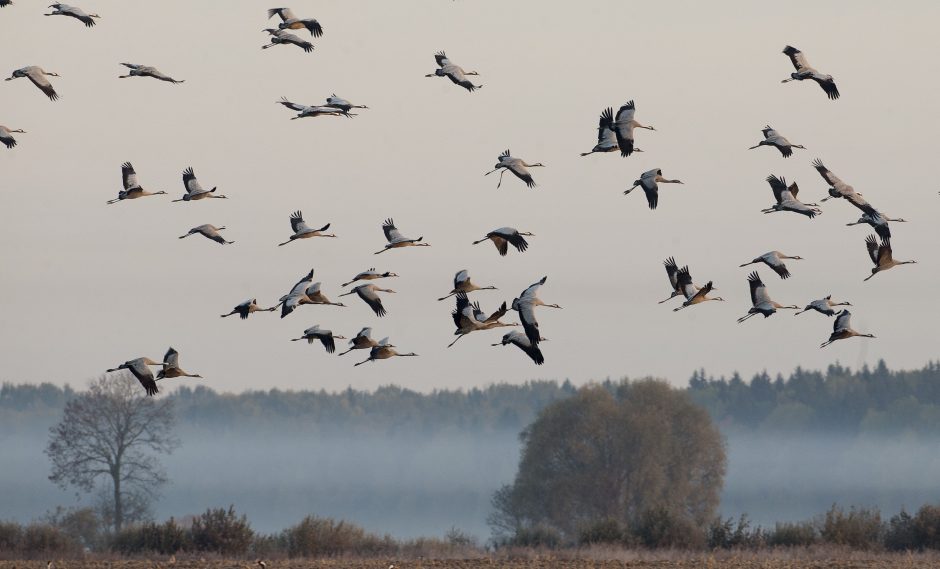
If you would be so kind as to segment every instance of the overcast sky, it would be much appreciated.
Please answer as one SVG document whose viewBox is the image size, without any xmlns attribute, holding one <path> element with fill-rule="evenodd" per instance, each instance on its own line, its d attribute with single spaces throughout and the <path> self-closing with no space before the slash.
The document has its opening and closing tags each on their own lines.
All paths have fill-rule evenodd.
<svg viewBox="0 0 940 569">
<path fill-rule="evenodd" d="M 4 381 L 83 384 L 104 370 L 139 355 L 159 359 L 169 344 L 181 351 L 181 364 L 214 389 L 373 387 L 390 383 L 423 390 L 545 379 L 660 376 L 682 385 L 699 366 L 719 375 L 822 367 L 837 360 L 852 367 L 884 357 L 894 367 L 918 367 L 938 355 L 935 304 L 940 204 L 936 179 L 939 4 L 866 2 L 709 3 L 484 1 L 366 2 L 291 2 L 299 17 L 317 17 L 324 31 L 311 54 L 289 45 L 263 50 L 268 2 L 80 1 L 80 7 L 103 17 L 93 30 L 68 17 L 44 18 L 41 3 L 22 1 L 1 10 L 3 76 L 24 65 L 40 65 L 63 76 L 51 79 L 62 99 L 51 103 L 25 79 L 0 83 L 0 124 L 28 131 L 14 150 L 0 149 L 0 340 Z M 488 312 L 546 274 L 540 297 L 565 309 L 540 309 L 546 364 L 538 368 L 515 347 L 491 348 L 503 331 L 476 332 L 450 349 L 452 302 L 438 302 L 459 269 L 468 269 L 476 283 L 500 288 L 473 294 Z M 845 201 L 829 201 L 814 221 L 795 214 L 760 214 L 774 200 L 764 177 L 773 173 L 799 183 L 805 202 L 823 197 L 827 186 L 809 164 L 816 156 L 885 213 L 911 222 L 893 225 L 895 257 L 920 261 L 862 281 L 871 269 L 864 242 L 868 227 L 844 227 L 860 213 Z M 853 326 L 878 338 L 845 340 L 820 351 L 833 323 L 822 315 L 785 313 L 734 323 L 750 307 L 744 262 L 774 248 L 807 259 L 789 263 L 793 277 L 784 282 L 764 266 L 758 269 L 776 301 L 802 305 L 828 294 L 853 303 Z M 402 276 L 382 283 L 399 292 L 384 297 L 389 316 L 379 319 L 356 297 L 343 298 L 350 307 L 304 306 L 284 319 L 264 312 L 244 321 L 218 316 L 250 296 L 270 306 L 312 267 L 333 301 L 353 274 L 373 266 Z M 288 341 L 315 323 L 351 338 L 364 325 L 418 356 L 352 367 L 366 352 L 328 356 L 320 346 Z M 599 111 L 635 99 L 638 120 L 657 129 L 636 134 L 641 154 L 578 156 L 593 147 Z M 672 313 L 662 261 L 668 255 L 689 266 L 697 284 L 712 279 L 725 300 Z M 835 76 L 843 98 L 832 103 L 813 82 L 780 84 L 793 69 L 781 50 L 788 42 L 804 51 L 812 65 Z M 353 119 L 327 117 L 291 121 L 277 98 L 315 105 L 333 93 L 369 107 Z M 519 157 L 548 166 L 532 170 L 539 187 L 530 190 L 509 175 L 497 191 L 495 176 L 483 177 L 506 147 Z M 507 225 L 535 233 L 528 252 L 500 257 L 490 243 L 470 246 L 489 230 Z M 664 187 L 657 211 L 648 210 L 642 192 L 621 194 L 644 171 L 657 167 L 686 185 Z M 467 70 L 479 70 L 484 88 L 471 94 L 432 73 L 438 49 Z M 120 164 L 131 160 L 144 187 L 172 194 L 105 206 L 121 187 Z M 287 215 L 298 208 L 313 227 L 330 222 L 339 239 L 313 239 L 276 247 L 291 234 Z M 170 204 L 183 193 L 180 172 L 186 167 L 231 199 Z M 773 149 L 748 150 L 767 123 L 806 149 L 785 160 Z M 433 244 L 372 255 L 384 245 L 381 222 L 392 216 L 403 233 Z M 144 78 L 118 79 L 124 61 L 152 65 L 186 83 L 174 85 Z M 231 247 L 180 234 L 202 222 L 226 226 Z"/>
</svg>

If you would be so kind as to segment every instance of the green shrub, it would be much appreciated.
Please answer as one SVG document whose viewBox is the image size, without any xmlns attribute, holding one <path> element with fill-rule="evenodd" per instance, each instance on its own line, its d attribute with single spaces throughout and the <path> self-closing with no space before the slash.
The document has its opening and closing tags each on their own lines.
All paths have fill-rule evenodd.
<svg viewBox="0 0 940 569">
<path fill-rule="evenodd" d="M 449 546 L 459 548 L 475 548 L 479 547 L 479 543 L 475 537 L 453 526 L 445 535 L 445 540 Z"/>
<path fill-rule="evenodd" d="M 465 557 L 477 551 L 477 546 L 465 543 L 452 542 L 448 539 L 432 538 L 418 538 L 410 540 L 397 542 L 398 556 L 406 558 L 422 558 L 437 559 L 460 558 Z"/>
<path fill-rule="evenodd" d="M 562 538 L 560 532 L 550 526 L 542 525 L 537 525 L 530 527 L 523 527 L 517 528 L 514 534 L 505 544 L 510 546 L 523 547 L 545 548 L 554 549 L 560 547 L 562 543 Z"/>
<path fill-rule="evenodd" d="M 55 554 L 59 555 L 81 550 L 80 544 L 70 538 L 62 531 L 55 527 L 45 524 L 30 524 L 23 532 L 20 547 L 20 552 L 28 556 Z"/>
<path fill-rule="evenodd" d="M 642 545 L 652 549 L 663 548 L 695 549 L 704 545 L 704 537 L 703 532 L 684 516 L 677 515 L 664 508 L 655 508 L 646 511 L 641 515 L 633 533 Z"/>
<path fill-rule="evenodd" d="M 883 528 L 880 513 L 877 509 L 858 508 L 852 507 L 847 513 L 840 507 L 834 504 L 826 514 L 820 530 L 820 536 L 824 542 L 839 545 L 845 545 L 859 549 L 871 549 L 879 547 L 882 543 Z"/>
<path fill-rule="evenodd" d="M 227 510 L 223 508 L 210 509 L 193 520 L 191 531 L 191 539 L 193 548 L 198 551 L 215 552 L 229 556 L 239 556 L 245 554 L 252 544 L 254 533 L 249 524 L 245 515 L 238 516 L 231 505 Z"/>
<path fill-rule="evenodd" d="M 148 537 L 151 533 L 153 524 L 147 523 L 139 525 L 126 525 L 118 532 L 111 536 L 109 547 L 112 551 L 126 555 L 131 555 L 145 553 L 150 553 L 155 551 L 148 542 Z"/>
<path fill-rule="evenodd" d="M 818 542 L 818 535 L 815 526 L 810 522 L 798 522 L 794 523 L 786 522 L 784 523 L 777 523 L 773 531 L 768 533 L 766 539 L 766 544 L 776 547 L 804 547 L 812 545 Z"/>
<path fill-rule="evenodd" d="M 907 551 L 914 550 L 919 548 L 915 534 L 914 519 L 909 513 L 902 509 L 899 513 L 891 517 L 886 528 L 884 538 L 884 545 L 886 549 L 894 551 Z"/>
<path fill-rule="evenodd" d="M 762 546 L 765 540 L 764 534 L 760 526 L 751 531 L 750 521 L 746 514 L 742 514 L 736 522 L 730 517 L 726 519 L 716 518 L 706 530 L 706 544 L 711 549 L 729 549 Z"/>
<path fill-rule="evenodd" d="M 322 518 L 310 515 L 296 525 L 284 531 L 288 554 L 292 557 L 311 557 L 334 556 L 352 553 L 363 556 L 378 555 L 397 551 L 397 543 L 389 536 L 380 536 L 366 532 L 363 528 L 345 521 L 337 521 L 331 518 Z"/>
<path fill-rule="evenodd" d="M 913 520 L 913 527 L 914 541 L 919 549 L 940 549 L 940 506 L 932 505 L 924 505 L 918 511 Z"/>
<path fill-rule="evenodd" d="M 578 545 L 606 544 L 623 543 L 628 533 L 625 527 L 617 520 L 613 518 L 607 518 L 584 525 L 579 532 L 578 541 Z"/>
<path fill-rule="evenodd" d="M 0 522 L 0 553 L 6 553 L 18 550 L 22 539 L 23 529 L 17 522 Z"/>
<path fill-rule="evenodd" d="M 54 510 L 48 512 L 42 517 L 43 522 L 60 530 L 71 540 L 88 549 L 96 550 L 100 548 L 104 540 L 103 525 L 94 509 L 89 507 L 79 508 L 64 508 L 60 506 Z"/>
</svg>

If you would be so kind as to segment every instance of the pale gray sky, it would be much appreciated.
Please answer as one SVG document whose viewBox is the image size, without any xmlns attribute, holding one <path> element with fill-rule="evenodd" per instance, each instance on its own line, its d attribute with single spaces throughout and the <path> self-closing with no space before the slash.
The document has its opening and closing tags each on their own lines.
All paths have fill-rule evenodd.
<svg viewBox="0 0 940 569">
<path fill-rule="evenodd" d="M 682 384 L 698 366 L 717 373 L 821 367 L 836 360 L 854 366 L 884 357 L 892 366 L 917 367 L 938 356 L 932 293 L 940 273 L 936 261 L 940 200 L 934 174 L 940 6 L 932 2 L 907 3 L 902 10 L 880 2 L 707 3 L 426 1 L 422 2 L 289 2 L 298 15 L 318 18 L 326 31 L 311 55 L 289 45 L 262 51 L 267 2 L 127 2 L 84 0 L 77 5 L 104 16 L 93 30 L 67 18 L 43 18 L 40 4 L 21 1 L 0 11 L 4 75 L 32 63 L 63 75 L 52 80 L 62 99 L 52 104 L 25 79 L 0 83 L 0 124 L 27 130 L 14 150 L 0 149 L 0 219 L 2 380 L 81 384 L 105 369 L 142 354 L 158 359 L 170 343 L 180 351 L 183 365 L 215 389 L 373 387 L 391 382 L 423 391 L 540 378 L 573 379 L 655 375 Z M 502 332 L 475 333 L 452 347 L 451 302 L 437 302 L 463 267 L 479 282 L 501 288 L 473 295 L 488 311 L 547 274 L 541 297 L 566 309 L 540 311 L 546 364 L 540 368 L 514 347 L 490 348 Z M 869 273 L 864 227 L 844 227 L 859 213 L 845 201 L 829 202 L 815 221 L 793 214 L 761 215 L 773 198 L 764 178 L 774 172 L 800 184 L 806 202 L 824 196 L 826 185 L 809 164 L 816 156 L 885 213 L 912 221 L 893 226 L 895 257 L 920 261 L 861 282 Z M 830 293 L 853 303 L 854 327 L 879 337 L 816 348 L 831 332 L 831 321 L 815 313 L 735 322 L 750 306 L 742 263 L 773 248 L 808 259 L 791 263 L 792 278 L 783 282 L 766 267 L 759 270 L 776 301 L 801 305 Z M 381 320 L 355 297 L 348 308 L 304 307 L 281 321 L 275 314 L 219 319 L 246 296 L 270 305 L 311 267 L 334 301 L 346 280 L 370 266 L 399 273 Z M 329 357 L 320 346 L 288 341 L 315 323 L 350 337 L 363 326 L 422 356 L 351 367 L 364 353 Z M 636 135 L 643 154 L 577 156 L 593 147 L 598 113 L 633 98 L 639 120 L 658 129 Z M 714 281 L 726 303 L 708 303 L 676 314 L 657 302 L 669 293 L 661 263 L 669 255 L 690 266 L 695 282 Z M 781 50 L 788 43 L 803 49 L 813 66 L 836 77 L 843 98 L 831 103 L 812 82 L 780 84 L 793 69 Z M 291 119 L 278 97 L 314 105 L 333 93 L 370 107 L 355 118 Z M 507 146 L 518 156 L 548 165 L 534 171 L 536 190 L 508 176 L 500 190 L 487 171 Z M 471 94 L 442 78 L 426 79 L 439 49 L 468 70 L 479 70 L 484 88 Z M 469 243 L 503 224 L 534 232 L 528 252 L 500 257 L 491 245 Z M 656 166 L 687 184 L 663 188 L 657 211 L 649 211 L 641 192 L 621 194 L 640 173 Z M 106 206 L 120 187 L 120 163 L 132 161 L 144 187 L 172 195 Z M 297 208 L 313 226 L 330 222 L 339 240 L 314 239 L 277 247 L 290 233 L 287 216 Z M 406 235 L 423 235 L 432 246 L 373 255 L 385 242 L 379 225 L 391 215 Z M 170 204 L 182 191 L 180 172 L 191 164 L 202 182 L 232 199 Z M 773 149 L 745 150 L 760 140 L 765 123 L 808 148 L 785 160 Z M 142 78 L 119 80 L 123 61 L 152 65 L 187 83 L 176 86 Z M 176 237 L 202 222 L 226 226 L 232 246 Z"/>
</svg>

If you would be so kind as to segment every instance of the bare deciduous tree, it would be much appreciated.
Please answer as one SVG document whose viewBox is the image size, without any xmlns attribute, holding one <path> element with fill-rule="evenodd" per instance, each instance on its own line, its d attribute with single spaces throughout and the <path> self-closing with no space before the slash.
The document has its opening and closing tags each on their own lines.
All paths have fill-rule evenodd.
<svg viewBox="0 0 940 569">
<path fill-rule="evenodd" d="M 117 532 L 127 522 L 134 521 L 146 513 L 149 502 L 157 497 L 160 487 L 167 482 L 165 471 L 154 453 L 170 454 L 179 443 L 173 432 L 175 418 L 172 400 L 146 397 L 133 377 L 123 375 L 116 377 L 100 378 L 92 382 L 89 389 L 67 402 L 61 421 L 50 429 L 50 439 L 45 451 L 53 464 L 49 479 L 63 488 L 73 486 L 84 492 L 92 492 L 102 477 L 105 481 L 104 517 Z"/>
</svg>

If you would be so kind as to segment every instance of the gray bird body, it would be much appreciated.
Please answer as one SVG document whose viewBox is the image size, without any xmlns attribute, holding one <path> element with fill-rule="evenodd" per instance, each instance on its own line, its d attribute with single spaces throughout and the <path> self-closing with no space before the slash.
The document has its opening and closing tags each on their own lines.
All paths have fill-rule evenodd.
<svg viewBox="0 0 940 569">
<path fill-rule="evenodd" d="M 88 14 L 79 8 L 60 3 L 56 3 L 48 6 L 56 11 L 43 15 L 48 16 L 61 15 L 71 17 L 82 22 L 85 26 L 89 28 L 96 25 L 95 19 L 99 19 L 101 17 L 96 14 Z"/>
<path fill-rule="evenodd" d="M 141 77 L 150 77 L 165 82 L 176 84 L 180 84 L 185 82 L 185 80 L 177 80 L 159 71 L 155 67 L 137 64 L 127 63 L 122 63 L 120 64 L 130 69 L 127 75 L 122 75 L 118 78 Z"/>
<path fill-rule="evenodd" d="M 292 341 L 300 341 L 305 340 L 310 344 L 318 340 L 323 345 L 327 353 L 331 354 L 335 352 L 335 339 L 347 339 L 343 336 L 339 335 L 334 335 L 332 331 L 327 329 L 322 329 L 318 324 L 304 330 L 303 335 L 299 338 L 292 339 Z"/>
<path fill-rule="evenodd" d="M 17 145 L 17 140 L 13 137 L 13 133 L 24 133 L 27 131 L 20 129 L 11 129 L 5 126 L 0 125 L 0 144 L 6 145 L 6 148 L 11 149 Z"/>
<path fill-rule="evenodd" d="M 52 101 L 58 100 L 59 96 L 47 78 L 49 76 L 59 77 L 58 73 L 48 72 L 37 66 L 28 66 L 13 71 L 10 77 L 4 80 L 9 81 L 19 78 L 27 78 L 38 88 Z"/>
<path fill-rule="evenodd" d="M 270 308 L 262 308 L 257 304 L 257 300 L 253 298 L 244 301 L 234 307 L 231 312 L 220 316 L 224 318 L 237 313 L 242 320 L 247 319 L 251 313 L 259 311 L 274 311 L 280 305 L 276 305 Z"/>
<path fill-rule="evenodd" d="M 811 80 L 816 82 L 823 90 L 830 100 L 836 100 L 841 96 L 832 76 L 821 73 L 811 66 L 809 64 L 804 54 L 798 49 L 789 45 L 784 48 L 783 53 L 789 57 L 795 69 L 788 79 L 782 80 L 782 83 L 793 81 Z"/>
<path fill-rule="evenodd" d="M 159 361 L 155 361 L 146 357 L 140 357 L 128 361 L 115 368 L 106 370 L 107 373 L 119 371 L 123 369 L 129 371 L 140 383 L 144 388 L 148 396 L 153 396 L 159 392 L 153 373 L 148 366 L 163 366 L 163 362 Z"/>
<path fill-rule="evenodd" d="M 853 337 L 860 337 L 875 338 L 874 334 L 866 333 L 860 333 L 851 328 L 851 313 L 847 310 L 842 310 L 837 316 L 833 324 L 833 331 L 827 341 L 821 343 L 820 348 L 823 348 L 836 341 Z"/>
<path fill-rule="evenodd" d="M 275 102 L 298 112 L 297 116 L 290 118 L 293 120 L 303 118 L 323 116 L 339 116 L 343 115 L 349 117 L 354 116 L 336 108 L 325 106 L 309 106 L 292 102 L 286 99 L 286 97 L 282 97 L 280 101 Z"/>
<path fill-rule="evenodd" d="M 780 134 L 772 126 L 766 125 L 762 131 L 765 140 L 760 141 L 757 145 L 750 147 L 749 149 L 759 148 L 761 146 L 768 146 L 777 148 L 783 157 L 786 158 L 791 156 L 793 148 L 806 149 L 801 145 L 793 144 Z"/>
<path fill-rule="evenodd" d="M 511 331 L 503 336 L 501 342 L 496 344 L 492 344 L 492 346 L 499 346 L 514 345 L 528 355 L 536 365 L 543 365 L 545 360 L 543 355 L 538 345 L 531 342 L 525 333 L 515 331 Z M 546 341 L 540 335 L 539 341 Z"/>
<path fill-rule="evenodd" d="M 183 370 L 179 364 L 179 352 L 172 347 L 170 347 L 164 356 L 163 365 L 156 378 L 158 380 L 166 378 L 191 377 L 192 378 L 203 378 L 198 374 L 191 374 Z"/>
<path fill-rule="evenodd" d="M 226 228 L 223 226 L 219 227 L 209 224 L 204 224 L 190 229 L 188 233 L 179 237 L 179 240 L 195 234 L 199 234 L 222 245 L 235 243 L 232 241 L 226 241 L 219 232 Z"/>
<path fill-rule="evenodd" d="M 472 75 L 479 75 L 476 71 L 468 72 L 459 66 L 453 63 L 443 51 L 435 54 L 435 59 L 439 67 L 432 73 L 425 76 L 428 77 L 446 77 L 455 84 L 460 86 L 471 92 L 482 87 L 482 85 L 475 85 L 466 77 Z"/>
<path fill-rule="evenodd" d="M 307 53 L 314 51 L 314 46 L 311 42 L 304 40 L 296 35 L 283 29 L 269 29 L 262 30 L 270 33 L 269 44 L 262 45 L 262 49 L 267 49 L 276 45 L 294 45 L 300 48 Z"/>
</svg>

